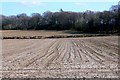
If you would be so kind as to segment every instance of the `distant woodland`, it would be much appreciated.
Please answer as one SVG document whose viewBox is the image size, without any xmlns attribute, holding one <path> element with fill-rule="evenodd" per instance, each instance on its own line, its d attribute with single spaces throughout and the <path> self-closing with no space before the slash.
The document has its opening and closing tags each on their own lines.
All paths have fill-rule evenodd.
<svg viewBox="0 0 120 80">
<path fill-rule="evenodd" d="M 42 14 L 36 13 L 31 14 L 31 16 L 28 16 L 28 15 L 24 13 L 16 15 L 9 16 L 1 15 L 0 16 L 0 21 L 2 25 L 0 25 L 0 29 L 5 30 L 74 30 L 84 32 L 91 32 L 89 33 L 97 32 L 114 33 L 118 33 L 120 30 L 120 5 L 118 4 L 119 5 L 114 5 L 108 10 L 110 11 L 97 12 L 86 10 L 88 11 L 82 12 L 77 12 L 65 11 L 61 9 L 60 10 L 59 12 L 55 12 L 47 11 Z"/>
</svg>

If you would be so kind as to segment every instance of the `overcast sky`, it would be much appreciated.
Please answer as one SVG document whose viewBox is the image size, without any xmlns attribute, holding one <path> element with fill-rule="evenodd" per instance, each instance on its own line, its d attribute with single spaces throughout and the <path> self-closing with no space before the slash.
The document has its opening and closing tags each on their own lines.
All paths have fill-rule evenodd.
<svg viewBox="0 0 120 80">
<path fill-rule="evenodd" d="M 87 1 L 83 0 L 74 1 L 76 0 L 73 1 L 71 0 L 69 2 L 64 0 L 62 1 L 63 0 L 59 1 L 56 1 L 52 0 L 54 1 L 41 0 L 37 1 L 39 0 L 28 0 L 30 1 L 26 0 L 11 0 L 11 3 L 10 0 L 4 0 L 2 3 L 2 14 L 7 16 L 11 15 L 15 15 L 23 13 L 27 13 L 25 14 L 30 15 L 33 13 L 39 13 L 41 14 L 46 11 L 50 11 L 54 12 L 58 11 L 62 8 L 64 11 L 68 11 L 81 12 L 88 10 L 96 11 L 100 11 L 109 10 L 109 8 L 113 5 L 117 5 L 119 1 L 120 0 L 111 0 L 113 1 L 103 0 L 104 1 L 100 0 L 95 0 L 97 1 L 93 0 L 94 1 L 90 0 L 92 1 L 88 0 L 90 1 L 86 0 Z"/>
</svg>

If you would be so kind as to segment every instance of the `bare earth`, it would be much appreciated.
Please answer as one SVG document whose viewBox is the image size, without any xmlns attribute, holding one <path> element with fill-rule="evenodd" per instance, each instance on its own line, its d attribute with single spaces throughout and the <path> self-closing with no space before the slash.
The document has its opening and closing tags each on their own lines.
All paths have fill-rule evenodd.
<svg viewBox="0 0 120 80">
<path fill-rule="evenodd" d="M 3 58 L 2 62 L 2 71 L 3 77 L 21 77 L 28 78 L 32 77 L 41 78 L 48 78 L 46 77 L 53 78 L 84 78 L 82 77 L 91 78 L 95 77 L 102 78 L 116 78 L 120 77 L 116 74 L 118 74 L 118 36 L 111 36 L 107 37 L 103 37 L 77 38 L 71 38 L 51 39 L 20 39 L 22 40 L 16 39 L 2 40 L 2 45 L 3 43 L 2 50 L 2 54 Z"/>
<path fill-rule="evenodd" d="M 40 30 L 36 31 L 32 30 L 26 31 L 28 30 L 22 31 L 24 30 L 0 30 L 1 33 L 2 31 L 2 36 L 7 37 L 20 36 L 43 36 L 56 35 L 68 35 L 68 33 L 64 33 L 64 31 L 52 31 Z"/>
<path fill-rule="evenodd" d="M 56 31 L 42 30 L 36 30 L 38 31 L 34 30 L 27 30 L 29 31 L 25 30 L 0 30 L 0 34 L 3 36 L 0 36 L 0 39 L 41 39 L 56 38 L 72 38 L 85 37 L 89 37 L 104 36 L 109 36 L 112 34 L 101 34 L 97 33 L 99 34 L 91 33 L 92 34 L 88 33 L 82 33 L 78 31 L 72 31 L 68 30 L 60 31 Z"/>
</svg>

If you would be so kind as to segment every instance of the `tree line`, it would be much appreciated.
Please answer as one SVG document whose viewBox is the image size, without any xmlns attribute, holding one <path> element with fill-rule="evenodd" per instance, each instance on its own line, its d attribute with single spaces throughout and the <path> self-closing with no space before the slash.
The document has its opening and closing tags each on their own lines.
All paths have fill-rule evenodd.
<svg viewBox="0 0 120 80">
<path fill-rule="evenodd" d="M 24 13 L 20 14 L 15 16 L 16 15 L 10 16 L 0 15 L 0 22 L 2 22 L 0 26 L 1 27 L 0 29 L 7 30 L 75 30 L 83 32 L 103 32 L 114 33 L 119 32 L 120 28 L 120 6 L 119 4 L 111 7 L 109 11 L 97 12 L 90 11 L 88 10 L 84 12 L 77 12 L 63 11 L 61 8 L 59 12 L 55 12 L 47 11 L 42 14 L 42 15 L 38 13 L 34 13 L 30 16 L 29 16 Z"/>
</svg>

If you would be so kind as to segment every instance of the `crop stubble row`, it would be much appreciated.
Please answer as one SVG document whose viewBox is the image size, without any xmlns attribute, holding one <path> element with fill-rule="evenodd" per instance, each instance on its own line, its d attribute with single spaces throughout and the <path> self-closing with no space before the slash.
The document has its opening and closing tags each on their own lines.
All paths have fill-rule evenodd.
<svg viewBox="0 0 120 80">
<path fill-rule="evenodd" d="M 2 69 L 3 77 L 18 77 L 16 76 L 23 77 L 63 77 L 61 78 L 67 77 L 71 78 L 76 77 L 103 77 L 101 78 L 108 77 L 118 77 L 118 67 L 117 69 L 118 63 L 118 37 L 116 36 L 110 36 L 108 37 L 101 37 L 81 38 L 72 38 L 66 39 L 68 38 L 60 39 L 48 39 L 22 40 L 16 40 L 18 39 L 10 40 L 4 40 L 2 41 L 3 45 L 2 49 L 3 51 L 3 64 Z"/>
</svg>

